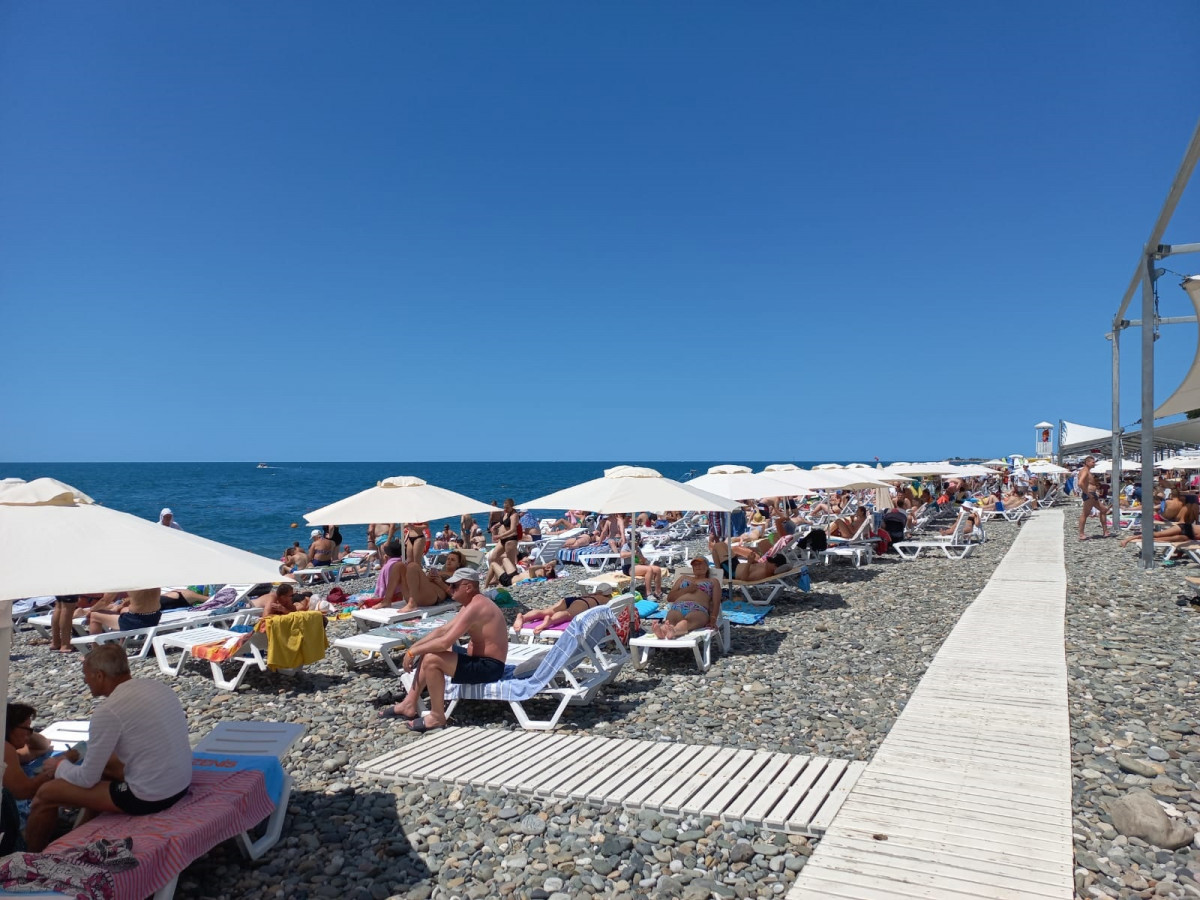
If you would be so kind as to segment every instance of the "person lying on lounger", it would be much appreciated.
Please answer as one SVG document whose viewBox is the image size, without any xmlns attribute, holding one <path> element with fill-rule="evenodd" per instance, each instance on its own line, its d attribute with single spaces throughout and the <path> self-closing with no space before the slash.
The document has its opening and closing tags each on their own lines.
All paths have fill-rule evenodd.
<svg viewBox="0 0 1200 900">
<path fill-rule="evenodd" d="M 857 534 L 862 525 L 866 521 L 867 513 L 865 507 L 859 507 L 852 515 L 836 519 L 827 530 L 827 538 L 836 538 L 851 539 Z"/>
<path fill-rule="evenodd" d="M 1178 514 L 1179 518 L 1175 523 L 1153 533 L 1153 541 L 1157 543 L 1164 543 L 1181 544 L 1189 541 L 1196 540 L 1198 529 L 1194 526 L 1200 518 L 1200 506 L 1195 501 L 1184 504 L 1181 500 L 1181 508 Z M 1137 533 L 1121 539 L 1120 546 L 1125 547 L 1132 542 L 1141 540 L 1140 529 Z M 1185 499 L 1192 501 L 1197 500 L 1196 496 L 1188 494 Z"/>
<path fill-rule="evenodd" d="M 101 611 L 94 610 L 87 615 L 89 634 L 100 634 L 106 631 L 142 629 L 158 625 L 162 615 L 161 596 L 161 589 L 156 587 L 149 589 L 130 591 L 123 604 Z"/>
<path fill-rule="evenodd" d="M 552 559 L 547 562 L 532 564 L 528 562 L 529 553 L 525 551 L 518 551 L 518 574 L 512 575 L 501 572 L 497 573 L 497 580 L 500 586 L 506 588 L 524 581 L 539 578 L 553 581 L 557 576 L 557 559 Z"/>
<path fill-rule="evenodd" d="M 539 622 L 533 629 L 535 635 L 541 633 L 549 627 L 570 621 L 580 614 L 609 601 L 614 591 L 612 584 L 600 584 L 594 593 L 577 597 L 567 597 L 562 599 L 552 607 L 533 610 L 517 615 L 513 625 L 513 631 L 519 634 L 524 627 L 534 622 Z"/>
<path fill-rule="evenodd" d="M 960 532 L 962 539 L 973 539 L 981 525 L 980 518 L 976 505 L 972 499 L 963 503 L 960 515 L 963 519 Z M 948 536 L 954 534 L 957 526 L 957 522 L 940 530 L 940 534 Z"/>
<path fill-rule="evenodd" d="M 281 583 L 270 592 L 251 601 L 252 605 L 263 610 L 262 617 L 266 618 L 271 616 L 284 615 L 299 611 L 305 611 L 310 610 L 311 594 L 306 592 L 297 596 L 293 585 L 289 583 Z"/>
<path fill-rule="evenodd" d="M 720 544 L 712 546 L 713 557 L 716 562 L 728 578 L 744 581 L 756 581 L 773 576 L 780 569 L 786 567 L 787 559 L 783 554 L 777 554 L 766 559 L 742 560 L 735 554 L 732 562 L 728 559 L 726 547 Z"/>
<path fill-rule="evenodd" d="M 667 595 L 668 611 L 664 622 L 654 622 L 651 627 L 654 634 L 661 639 L 672 639 L 694 630 L 707 627 L 715 627 L 719 614 L 721 585 L 711 577 L 708 561 L 698 556 L 690 561 L 692 573 L 678 578 Z"/>
<path fill-rule="evenodd" d="M 451 591 L 446 580 L 457 570 L 465 567 L 465 559 L 461 551 L 456 550 L 448 553 L 443 569 L 433 568 L 427 574 L 423 569 L 420 562 L 411 562 L 404 566 L 405 580 L 401 587 L 401 594 L 405 601 L 402 611 L 408 611 L 423 607 L 429 607 L 446 601 Z"/>
</svg>

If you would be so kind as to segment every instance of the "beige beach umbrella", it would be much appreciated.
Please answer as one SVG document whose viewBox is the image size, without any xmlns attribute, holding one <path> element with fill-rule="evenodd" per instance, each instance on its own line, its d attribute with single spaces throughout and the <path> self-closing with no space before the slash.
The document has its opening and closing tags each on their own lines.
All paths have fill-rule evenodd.
<svg viewBox="0 0 1200 900">
<path fill-rule="evenodd" d="M 378 482 L 376 486 L 306 514 L 304 518 L 309 525 L 356 525 L 382 522 L 397 523 L 414 523 L 471 514 L 499 511 L 491 505 L 452 491 L 429 484 L 422 479 L 411 476 L 393 476 Z"/>
<path fill-rule="evenodd" d="M 1105 459 L 1096 464 L 1093 468 L 1093 472 L 1099 474 L 1104 474 L 1111 473 L 1112 469 L 1112 459 Z M 1141 463 L 1136 461 L 1122 459 L 1120 466 L 1122 471 L 1125 472 L 1141 469 Z"/>
<path fill-rule="evenodd" d="M 278 573 L 279 562 L 98 505 L 81 492 L 53 479 L 44 478 L 0 488 L 0 600 L 13 600 L 32 596 L 127 591 L 167 585 L 233 582 L 259 583 L 289 580 Z"/>
<path fill-rule="evenodd" d="M 1064 467 L 1048 462 L 1041 462 L 1039 463 L 1032 463 L 1028 466 L 1031 473 L 1038 474 L 1049 474 L 1056 475 L 1069 474 L 1070 470 Z"/>
<path fill-rule="evenodd" d="M 603 514 L 627 513 L 642 510 L 657 512 L 674 510 L 717 511 L 733 511 L 741 507 L 739 502 L 664 477 L 654 469 L 630 466 L 620 466 L 605 470 L 605 476 L 518 504 L 521 509 L 582 509 Z"/>
<path fill-rule="evenodd" d="M 1160 461 L 1155 464 L 1156 468 L 1168 470 L 1200 469 L 1200 457 L 1187 457 L 1178 456 L 1165 459 Z"/>
<path fill-rule="evenodd" d="M 845 478 L 845 473 L 828 470 L 817 471 L 813 470 L 806 470 L 789 463 L 769 465 L 760 473 L 790 485 L 797 489 L 813 491 L 842 489 Z"/>
<path fill-rule="evenodd" d="M 719 496 L 737 500 L 760 499 L 770 497 L 800 496 L 812 492 L 773 478 L 769 474 L 755 473 L 747 466 L 717 466 L 709 469 L 707 473 L 696 478 L 688 480 L 684 484 Z"/>
</svg>

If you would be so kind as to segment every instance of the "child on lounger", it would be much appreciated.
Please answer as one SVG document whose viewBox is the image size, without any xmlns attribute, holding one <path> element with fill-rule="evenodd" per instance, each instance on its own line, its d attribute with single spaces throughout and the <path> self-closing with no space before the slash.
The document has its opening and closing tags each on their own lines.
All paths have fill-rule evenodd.
<svg viewBox="0 0 1200 900">
<path fill-rule="evenodd" d="M 533 630 L 535 635 L 541 633 L 549 627 L 570 621 L 577 616 L 610 600 L 614 590 L 611 584 L 600 584 L 595 593 L 581 597 L 568 597 L 561 600 L 552 607 L 528 612 L 518 615 L 514 621 L 513 630 L 519 634 L 523 627 L 535 621 L 541 621 Z"/>
</svg>

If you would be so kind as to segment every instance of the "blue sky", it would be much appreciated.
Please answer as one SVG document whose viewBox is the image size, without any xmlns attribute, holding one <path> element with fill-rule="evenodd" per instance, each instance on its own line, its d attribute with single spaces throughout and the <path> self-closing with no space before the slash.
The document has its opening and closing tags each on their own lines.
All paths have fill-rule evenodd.
<svg viewBox="0 0 1200 900">
<path fill-rule="evenodd" d="M 1169 0 L 1149 11 L 1122 3 L 720 3 L 564 4 L 104 3 L 10 0 L 0 6 L 0 286 L 10 388 L 0 409 L 0 461 L 357 459 L 920 458 L 1028 451 L 1035 421 L 1062 418 L 1100 426 L 1109 422 L 1110 348 L 1103 338 L 1200 113 L 1194 103 L 1200 63 L 1183 38 L 1200 26 L 1200 5 Z M 1195 347 L 1193 326 L 1168 326 L 1158 346 L 1160 400 L 1182 375 Z M 1200 184 L 1191 185 L 1165 239 L 1200 242 Z M 1137 419 L 1136 337 L 1125 339 L 1124 422 Z M 1170 277 L 1162 281 L 1164 315 L 1191 311 Z M 1168 260 L 1169 269 L 1200 272 L 1200 255 Z"/>
</svg>

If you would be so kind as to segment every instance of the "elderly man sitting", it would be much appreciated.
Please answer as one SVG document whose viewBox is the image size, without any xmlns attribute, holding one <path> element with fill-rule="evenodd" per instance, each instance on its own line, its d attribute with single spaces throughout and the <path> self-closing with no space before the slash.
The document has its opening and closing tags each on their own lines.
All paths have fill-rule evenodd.
<svg viewBox="0 0 1200 900">
<path fill-rule="evenodd" d="M 378 712 L 381 718 L 405 717 L 408 730 L 423 733 L 431 729 L 445 727 L 445 676 L 457 684 L 483 684 L 498 681 L 503 677 L 508 648 L 506 620 L 502 612 L 491 599 L 479 592 L 479 574 L 475 569 L 459 568 L 446 578 L 445 583 L 450 590 L 450 598 L 462 607 L 452 620 L 416 642 L 406 652 L 402 661 L 405 671 L 416 669 L 412 687 L 405 699 Z M 430 711 L 427 716 L 419 717 L 419 699 L 423 690 L 428 692 Z M 462 637 L 469 637 L 469 642 L 465 650 L 455 644 Z"/>
<path fill-rule="evenodd" d="M 119 812 L 143 816 L 170 808 L 187 793 L 192 778 L 192 753 L 188 737 L 188 719 L 173 689 L 160 680 L 132 679 L 125 650 L 116 644 L 100 645 L 83 658 L 82 675 L 93 696 L 108 698 L 97 706 L 91 723 L 86 755 L 80 764 L 55 756 L 46 761 L 42 771 L 50 776 L 35 794 L 26 829 L 26 843 L 31 851 L 40 853 L 51 840 L 60 807 L 76 807 L 95 812 Z"/>
</svg>

